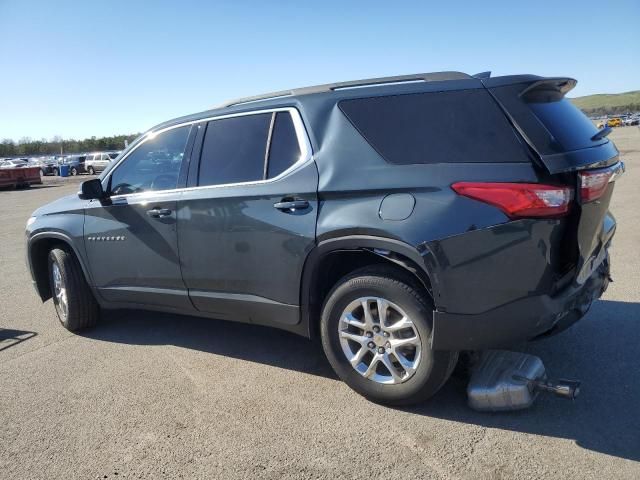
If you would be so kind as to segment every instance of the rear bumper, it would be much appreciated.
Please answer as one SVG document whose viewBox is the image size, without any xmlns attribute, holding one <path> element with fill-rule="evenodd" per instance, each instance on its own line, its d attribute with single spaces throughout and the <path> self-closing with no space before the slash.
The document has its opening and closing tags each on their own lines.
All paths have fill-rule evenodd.
<svg viewBox="0 0 640 480">
<path fill-rule="evenodd" d="M 555 296 L 545 295 L 529 296 L 480 314 L 458 314 L 434 311 L 433 326 L 432 347 L 437 350 L 473 350 L 504 347 L 523 341 L 530 340 L 543 335 L 554 334 L 566 329 L 585 315 L 593 301 L 600 297 L 607 287 L 609 280 L 609 263 L 608 255 L 583 285 L 574 284 Z"/>
</svg>

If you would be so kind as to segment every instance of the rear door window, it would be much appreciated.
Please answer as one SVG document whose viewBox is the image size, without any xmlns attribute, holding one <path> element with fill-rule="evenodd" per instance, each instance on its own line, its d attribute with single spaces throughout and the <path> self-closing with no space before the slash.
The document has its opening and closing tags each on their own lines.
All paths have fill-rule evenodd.
<svg viewBox="0 0 640 480">
<path fill-rule="evenodd" d="M 484 89 L 464 90 L 363 98 L 339 101 L 339 107 L 355 127 L 383 158 L 394 164 L 413 164 L 523 162 L 529 161 L 525 148 L 498 106 Z"/>
<path fill-rule="evenodd" d="M 203 142 L 198 178 L 198 184 L 202 186 L 229 184 L 263 180 L 268 136 L 272 117 L 272 113 L 264 113 L 221 119 L 208 122 Z"/>
<path fill-rule="evenodd" d="M 296 163 L 300 159 L 301 151 L 292 117 L 289 112 L 276 112 L 270 142 L 267 171 L 267 178 L 273 178 L 278 176 Z"/>
</svg>

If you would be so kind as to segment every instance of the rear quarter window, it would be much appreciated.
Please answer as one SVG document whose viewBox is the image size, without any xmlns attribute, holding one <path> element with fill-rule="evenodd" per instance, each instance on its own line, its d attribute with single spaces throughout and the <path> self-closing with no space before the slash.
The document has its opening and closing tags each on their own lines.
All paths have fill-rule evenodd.
<svg viewBox="0 0 640 480">
<path fill-rule="evenodd" d="M 529 162 L 526 150 L 501 110 L 484 89 L 465 90 L 363 98 L 339 101 L 339 107 L 354 126 L 385 160 L 394 164 L 483 163 L 508 162 Z"/>
</svg>

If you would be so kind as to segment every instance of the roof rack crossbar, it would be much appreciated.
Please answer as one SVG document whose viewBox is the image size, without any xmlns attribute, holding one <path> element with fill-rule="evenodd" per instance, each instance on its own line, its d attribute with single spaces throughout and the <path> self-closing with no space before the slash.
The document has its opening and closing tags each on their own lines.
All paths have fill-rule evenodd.
<svg viewBox="0 0 640 480">
<path fill-rule="evenodd" d="M 302 95 L 334 91 L 334 90 L 361 87 L 417 81 L 423 81 L 427 82 L 438 81 L 470 79 L 474 77 L 464 73 L 453 71 L 447 71 L 445 72 L 421 73 L 416 74 L 374 78 L 326 84 L 276 92 L 248 97 L 237 99 L 225 103 L 220 107 L 226 107 L 253 102 L 296 95 Z"/>
</svg>

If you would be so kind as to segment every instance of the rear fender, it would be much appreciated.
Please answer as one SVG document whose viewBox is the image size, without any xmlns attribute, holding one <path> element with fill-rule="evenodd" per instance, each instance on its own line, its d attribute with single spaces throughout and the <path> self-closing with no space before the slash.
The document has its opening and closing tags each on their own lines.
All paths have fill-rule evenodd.
<svg viewBox="0 0 640 480">
<path fill-rule="evenodd" d="M 319 298 L 321 278 L 320 273 L 323 262 L 331 254 L 343 251 L 358 252 L 366 252 L 376 255 L 385 261 L 396 264 L 409 272 L 419 280 L 432 297 L 434 296 L 433 283 L 429 272 L 425 266 L 425 257 L 414 247 L 401 241 L 388 238 L 363 235 L 354 235 L 325 240 L 319 243 L 309 254 L 304 266 L 300 294 L 301 316 L 301 333 L 310 338 L 316 337 L 318 316 L 323 298 Z M 425 255 L 430 255 L 429 250 L 425 249 Z"/>
</svg>

